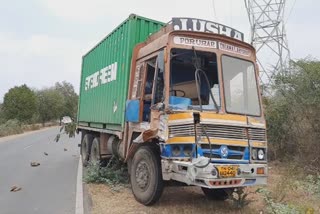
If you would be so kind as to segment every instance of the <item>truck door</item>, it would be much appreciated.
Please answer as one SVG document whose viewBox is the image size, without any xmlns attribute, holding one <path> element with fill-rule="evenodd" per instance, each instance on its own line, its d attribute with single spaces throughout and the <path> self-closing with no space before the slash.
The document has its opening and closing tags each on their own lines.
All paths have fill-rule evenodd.
<svg viewBox="0 0 320 214">
<path fill-rule="evenodd" d="M 156 59 L 152 59 L 152 60 L 146 62 L 147 66 L 146 73 L 146 78 L 144 90 L 143 113 L 143 121 L 147 121 L 150 122 L 150 118 L 151 108 L 155 109 L 156 104 L 164 102 L 164 60 L 163 51 L 160 51 Z"/>
<path fill-rule="evenodd" d="M 143 62 L 139 62 L 136 67 L 134 76 L 132 92 L 129 100 L 127 100 L 126 107 L 126 122 L 150 122 L 150 114 L 152 109 L 159 103 L 164 102 L 164 62 L 163 51 L 160 51 L 157 57 L 151 58 Z"/>
<path fill-rule="evenodd" d="M 153 102 L 153 93 L 155 76 L 156 66 L 156 58 L 154 58 L 152 59 L 147 61 L 146 64 L 146 74 L 144 88 L 144 93 L 142 104 L 143 102 L 143 113 L 142 120 L 145 121 L 149 122 L 150 120 L 150 109 Z"/>
</svg>

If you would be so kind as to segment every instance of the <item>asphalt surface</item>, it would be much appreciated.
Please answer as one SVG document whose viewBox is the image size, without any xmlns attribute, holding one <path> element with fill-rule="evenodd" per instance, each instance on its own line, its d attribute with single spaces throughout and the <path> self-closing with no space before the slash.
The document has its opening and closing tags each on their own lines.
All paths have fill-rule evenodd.
<svg viewBox="0 0 320 214">
<path fill-rule="evenodd" d="M 60 129 L 56 127 L 20 136 L 14 136 L 7 138 L 0 138 L 0 214 L 32 214 L 36 213 L 47 214 L 64 214 L 75 213 L 76 195 L 77 172 L 79 157 L 79 149 L 78 144 L 80 141 L 80 135 L 70 139 L 66 135 L 62 135 L 58 144 L 53 140 Z M 23 188 L 19 191 L 15 192 L 9 192 L 13 185 Z M 32 161 L 39 162 L 41 166 L 33 167 L 29 166 Z M 48 153 L 47 157 L 44 152 Z"/>
</svg>

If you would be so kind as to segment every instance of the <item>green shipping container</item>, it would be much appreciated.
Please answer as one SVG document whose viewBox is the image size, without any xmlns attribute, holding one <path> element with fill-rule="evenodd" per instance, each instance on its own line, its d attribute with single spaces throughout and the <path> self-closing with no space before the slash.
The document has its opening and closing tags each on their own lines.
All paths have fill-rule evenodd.
<svg viewBox="0 0 320 214">
<path fill-rule="evenodd" d="M 149 35 L 159 30 L 165 24 L 160 22 L 141 17 L 133 14 L 121 24 L 85 55 L 83 56 L 82 63 L 81 79 L 78 115 L 78 121 L 79 125 L 113 130 L 122 131 L 124 127 L 125 117 L 125 104 L 127 99 L 132 53 L 135 45 L 146 40 Z"/>
</svg>

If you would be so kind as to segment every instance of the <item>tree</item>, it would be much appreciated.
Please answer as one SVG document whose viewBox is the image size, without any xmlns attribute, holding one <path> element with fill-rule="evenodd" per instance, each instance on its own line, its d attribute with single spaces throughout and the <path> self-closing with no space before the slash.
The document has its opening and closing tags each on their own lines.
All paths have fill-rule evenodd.
<svg viewBox="0 0 320 214">
<path fill-rule="evenodd" d="M 3 104 L 3 111 L 6 119 L 17 119 L 23 122 L 28 122 L 36 112 L 36 97 L 34 92 L 24 84 L 24 85 L 12 88 L 5 94 Z"/>
<path fill-rule="evenodd" d="M 283 76 L 279 74 L 276 78 L 274 88 L 276 94 L 272 97 L 265 98 L 266 110 L 266 116 L 268 128 L 268 132 L 269 148 L 275 158 L 279 159 L 283 159 L 287 158 L 291 161 L 295 158 L 299 163 L 307 165 L 310 167 L 319 167 L 320 155 L 319 157 L 320 149 L 319 139 L 320 137 L 320 86 L 320 61 L 313 59 L 304 59 L 292 63 L 291 69 L 288 75 Z"/>
<path fill-rule="evenodd" d="M 65 116 L 69 116 L 73 118 L 75 118 L 77 113 L 78 103 L 78 95 L 75 93 L 74 88 L 71 83 L 69 83 L 65 81 L 64 81 L 61 83 L 57 82 L 55 85 L 55 88 L 63 97 L 64 106 L 62 111 L 60 117 Z"/>
<path fill-rule="evenodd" d="M 54 88 L 46 88 L 48 89 L 43 89 L 37 92 L 38 104 L 38 109 L 39 117 L 43 125 L 44 125 L 45 122 L 55 119 L 59 119 L 63 110 L 64 106 L 64 99 L 62 95 Z"/>
<path fill-rule="evenodd" d="M 4 104 L 0 103 L 0 125 L 6 122 L 3 109 L 3 105 Z"/>
</svg>

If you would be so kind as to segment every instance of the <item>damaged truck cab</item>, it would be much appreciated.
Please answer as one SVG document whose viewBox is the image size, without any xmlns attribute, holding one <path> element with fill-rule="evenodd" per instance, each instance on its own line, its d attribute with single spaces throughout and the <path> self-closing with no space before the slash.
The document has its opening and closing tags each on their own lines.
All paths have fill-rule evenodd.
<svg viewBox="0 0 320 214">
<path fill-rule="evenodd" d="M 146 205 L 152 204 L 158 200 L 161 195 L 165 181 L 173 180 L 187 185 L 200 186 L 207 197 L 219 200 L 223 200 L 236 188 L 254 185 L 266 184 L 267 178 L 267 152 L 266 129 L 258 83 L 258 74 L 255 51 L 253 47 L 243 41 L 243 34 L 235 29 L 219 24 L 203 20 L 187 18 L 173 18 L 172 21 L 150 36 L 143 42 L 136 45 L 133 49 L 126 101 L 124 111 L 124 124 L 122 132 L 112 131 L 102 131 L 80 122 L 78 128 L 83 132 L 82 143 L 82 155 L 85 161 L 90 159 L 97 160 L 107 158 L 111 155 L 117 155 L 128 163 L 133 194 L 138 201 Z M 87 147 L 94 147 L 94 140 L 98 141 L 98 155 L 94 154 L 94 148 L 89 151 Z"/>
</svg>

